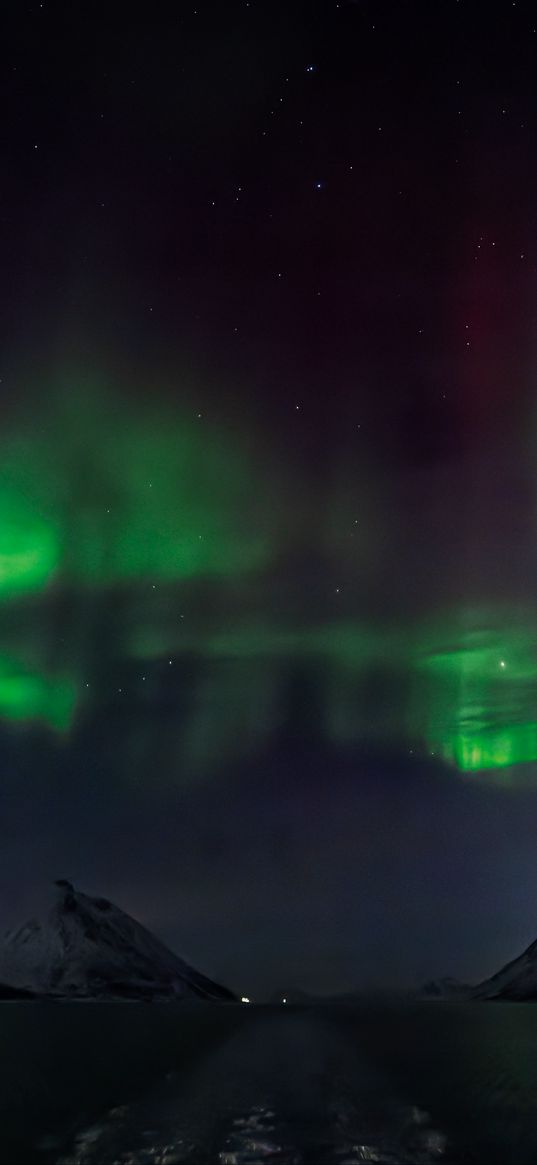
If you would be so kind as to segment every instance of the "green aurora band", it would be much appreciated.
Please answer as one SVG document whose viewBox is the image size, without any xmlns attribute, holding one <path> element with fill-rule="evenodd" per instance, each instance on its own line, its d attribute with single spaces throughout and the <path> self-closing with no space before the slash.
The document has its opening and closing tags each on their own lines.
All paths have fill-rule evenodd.
<svg viewBox="0 0 537 1165">
<path fill-rule="evenodd" d="M 426 737 L 432 749 L 466 773 L 505 767 L 537 760 L 537 724 L 534 718 L 534 696 L 537 672 L 534 644 L 537 636 L 537 622 L 533 613 L 527 612 L 483 609 L 466 611 L 451 619 L 451 636 L 430 632 L 422 639 L 423 653 L 416 661 L 427 681 L 421 695 L 427 708 Z"/>
<path fill-rule="evenodd" d="M 23 669 L 18 661 L 0 656 L 0 716 L 15 723 L 42 722 L 59 733 L 66 733 L 73 722 L 77 699 L 76 685 L 70 677 L 52 676 L 33 673 Z"/>
<path fill-rule="evenodd" d="M 194 582 L 232 592 L 248 578 L 262 580 L 282 551 L 282 499 L 293 494 L 293 485 L 280 474 L 276 499 L 272 465 L 255 457 L 240 434 L 209 423 L 193 409 L 174 410 L 123 401 L 88 384 L 75 392 L 64 385 L 41 406 L 16 419 L 3 433 L 0 493 L 0 615 L 4 643 L 0 660 L 0 717 L 17 726 L 39 721 L 63 736 L 76 729 L 78 714 L 87 711 L 91 699 L 83 650 L 51 669 L 50 650 L 34 647 L 25 612 L 46 613 L 57 596 L 128 594 L 128 614 L 118 642 L 122 656 L 140 665 L 168 657 L 202 660 L 181 742 L 182 754 L 195 769 L 209 766 L 217 758 L 248 753 L 270 738 L 282 713 L 282 679 L 293 660 L 313 676 L 326 737 L 338 745 L 393 744 L 408 752 L 438 757 L 465 773 L 508 767 L 537 760 L 537 729 L 531 701 L 537 677 L 534 644 L 537 640 L 536 613 L 487 608 L 449 612 L 440 620 L 396 627 L 332 617 L 290 630 L 278 616 L 263 619 L 241 612 L 237 618 L 210 616 L 199 630 L 179 622 L 176 614 L 184 589 Z M 324 542 L 337 565 L 349 552 L 337 523 Z M 342 478 L 339 523 L 356 533 L 347 485 Z M 171 611 L 153 615 L 147 603 L 147 592 L 159 587 Z M 379 696 L 371 711 L 371 687 Z"/>
<path fill-rule="evenodd" d="M 114 397 L 89 390 L 57 394 L 48 401 L 46 415 L 27 420 L 23 428 L 4 435 L 0 505 L 2 544 L 0 551 L 0 598 L 42 589 L 51 582 L 109 586 L 129 579 L 185 579 L 203 574 L 221 576 L 250 571 L 268 561 L 269 541 L 258 532 L 271 498 L 251 488 L 258 476 L 235 433 L 226 439 L 192 414 L 178 418 L 173 412 L 132 406 L 122 411 Z"/>
</svg>

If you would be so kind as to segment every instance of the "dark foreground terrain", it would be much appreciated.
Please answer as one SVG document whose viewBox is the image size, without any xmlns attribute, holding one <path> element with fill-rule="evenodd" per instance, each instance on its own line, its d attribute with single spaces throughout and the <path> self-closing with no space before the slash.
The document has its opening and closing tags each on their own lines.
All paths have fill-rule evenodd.
<svg viewBox="0 0 537 1165">
<path fill-rule="evenodd" d="M 344 1165 L 366 1161 L 427 1164 L 436 1161 L 523 1165 L 537 1159 L 537 1006 L 526 1004 L 439 1004 L 303 1007 L 262 1007 L 231 1005 L 151 1005 L 3 1003 L 1 1007 L 0 1156 L 2 1163 L 54 1162 L 105 1165 L 252 1165 L 256 1162 L 278 1162 L 282 1165 Z"/>
</svg>

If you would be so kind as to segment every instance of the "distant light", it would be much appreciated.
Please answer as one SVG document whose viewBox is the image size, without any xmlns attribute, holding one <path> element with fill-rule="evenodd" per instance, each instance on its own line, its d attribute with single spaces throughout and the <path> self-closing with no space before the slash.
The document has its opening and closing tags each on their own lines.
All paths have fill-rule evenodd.
<svg viewBox="0 0 537 1165">
<path fill-rule="evenodd" d="M 285 996 L 282 1000 L 282 1003 L 285 1004 L 287 1003 L 287 999 Z"/>
<path fill-rule="evenodd" d="M 246 1004 L 250 1003 L 250 999 L 248 997 L 242 996 L 241 998 L 241 1002 Z"/>
<path fill-rule="evenodd" d="M 505 668 L 506 664 L 504 660 L 500 660 L 500 666 L 501 668 Z"/>
</svg>

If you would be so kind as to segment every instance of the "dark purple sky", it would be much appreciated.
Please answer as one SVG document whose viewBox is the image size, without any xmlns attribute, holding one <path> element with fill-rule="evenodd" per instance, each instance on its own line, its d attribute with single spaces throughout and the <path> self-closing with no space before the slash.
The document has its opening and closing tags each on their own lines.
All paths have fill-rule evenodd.
<svg viewBox="0 0 537 1165">
<path fill-rule="evenodd" d="M 534 698 L 536 427 L 537 15 L 525 0 L 293 3 L 238 0 L 143 6 L 43 1 L 2 16 L 0 238 L 1 520 L 9 546 L 0 556 L 0 830 L 0 907 L 7 926 L 42 907 L 57 876 L 117 901 L 207 973 L 254 997 L 286 985 L 322 990 L 416 982 L 439 973 L 479 979 L 514 954 L 537 933 L 534 763 L 468 774 L 431 752 L 438 735 L 477 699 L 468 688 L 495 650 L 511 654 L 517 677 L 497 714 L 502 725 L 527 720 Z M 26 531 L 54 521 L 62 504 L 62 564 L 40 592 L 1 590 L 14 537 L 24 562 Z M 17 669 L 77 676 L 77 712 L 66 733 L 52 731 L 45 709 L 18 718 Z M 184 511 L 210 515 L 215 550 L 178 577 L 169 572 L 168 524 Z M 464 651 L 464 681 L 442 698 L 440 729 L 416 680 L 425 639 L 430 653 Z M 139 487 L 145 468 L 144 417 L 159 505 L 147 521 Z M 186 433 L 186 487 L 173 499 L 170 442 Z M 137 570 L 146 539 L 160 555 L 154 575 Z M 92 556 L 109 513 L 102 572 Z M 31 496 L 32 465 L 44 488 Z M 190 437 L 198 418 L 208 438 Z M 429 627 L 450 626 L 438 643 Z M 513 630 L 520 611 L 525 642 Z M 259 563 L 248 549 L 260 538 Z"/>
</svg>

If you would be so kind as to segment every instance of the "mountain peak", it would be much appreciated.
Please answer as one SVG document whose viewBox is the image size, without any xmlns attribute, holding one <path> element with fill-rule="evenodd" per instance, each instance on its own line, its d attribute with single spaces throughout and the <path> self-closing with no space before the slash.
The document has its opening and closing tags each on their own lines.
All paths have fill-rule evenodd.
<svg viewBox="0 0 537 1165">
<path fill-rule="evenodd" d="M 59 892 L 58 900 L 43 922 L 32 922 L 7 933 L 0 945 L 0 980 L 14 988 L 72 998 L 176 999 L 191 997 L 215 1000 L 234 1000 L 232 992 L 209 979 L 178 957 L 138 921 L 104 897 L 92 897 L 77 891 L 68 879 L 59 879 L 54 883 Z"/>
</svg>

